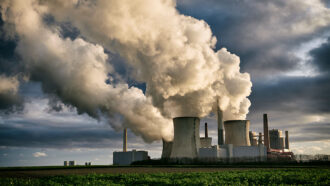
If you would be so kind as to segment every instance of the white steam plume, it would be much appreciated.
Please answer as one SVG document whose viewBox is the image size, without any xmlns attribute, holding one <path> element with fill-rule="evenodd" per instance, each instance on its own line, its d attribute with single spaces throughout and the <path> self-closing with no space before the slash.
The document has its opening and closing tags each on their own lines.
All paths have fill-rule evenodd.
<svg viewBox="0 0 330 186">
<path fill-rule="evenodd" d="M 44 90 L 49 93 L 54 93 L 65 103 L 73 105 L 81 112 L 86 112 L 95 117 L 101 112 L 110 117 L 120 114 L 125 120 L 124 125 L 128 127 L 148 141 L 172 137 L 172 123 L 170 118 L 178 116 L 205 116 L 215 109 L 217 98 L 223 111 L 225 119 L 245 119 L 250 103 L 247 97 L 251 91 L 251 83 L 249 74 L 240 72 L 238 57 L 224 49 L 214 52 L 216 40 L 209 27 L 205 22 L 178 13 L 173 0 L 137 0 L 133 1 L 123 0 L 97 0 L 93 1 L 63 0 L 43 1 L 32 0 L 24 1 L 14 0 L 3 3 L 1 7 L 9 7 L 4 17 L 5 21 L 15 24 L 17 33 L 20 39 L 17 51 L 21 54 L 32 79 L 42 82 Z M 147 84 L 146 96 L 141 90 L 134 87 L 130 88 L 124 83 L 106 85 L 107 74 L 117 74 L 107 62 L 107 56 L 103 51 L 102 47 L 121 56 L 132 70 L 131 78 Z M 43 24 L 41 17 L 47 13 L 53 15 L 58 22 L 69 22 L 76 27 L 87 41 L 80 39 L 73 40 L 60 38 L 56 28 L 50 28 Z"/>
<path fill-rule="evenodd" d="M 9 77 L 2 75 L 0 75 L 0 110 L 6 110 L 12 108 L 13 105 L 19 105 L 21 101 L 21 99 L 18 94 L 19 80 L 18 82 L 17 77 Z"/>
<path fill-rule="evenodd" d="M 75 106 L 80 113 L 85 112 L 94 117 L 98 117 L 99 112 L 104 112 L 110 119 L 118 113 L 124 117 L 124 125 L 147 141 L 164 138 L 170 138 L 172 129 L 170 125 L 171 121 L 161 116 L 160 112 L 151 104 L 151 100 L 145 96 L 141 90 L 136 88 L 128 88 L 128 84 L 106 84 L 107 75 L 112 72 L 112 67 L 107 64 L 107 56 L 101 46 L 92 44 L 80 39 L 73 40 L 61 38 L 55 29 L 52 31 L 43 24 L 41 17 L 46 8 L 38 5 L 36 1 L 26 0 L 15 0 L 13 1 L 7 1 L 1 5 L 4 8 L 2 12 L 7 12 L 2 18 L 8 22 L 14 24 L 19 40 L 17 51 L 21 56 L 24 61 L 25 66 L 30 75 L 32 80 L 38 81 L 42 82 L 43 90 L 48 93 L 55 93 L 65 103 Z"/>
<path fill-rule="evenodd" d="M 239 58 L 223 49 L 214 52 L 213 48 L 216 42 L 208 25 L 203 21 L 179 14 L 175 7 L 175 0 L 137 0 L 133 1 L 127 0 L 100 0 L 94 1 L 56 0 L 46 2 L 52 13 L 59 21 L 70 21 L 80 30 L 82 34 L 90 40 L 100 44 L 115 53 L 119 53 L 134 70 L 132 77 L 137 80 L 147 84 L 147 95 L 152 97 L 153 104 L 161 110 L 166 117 L 187 116 L 207 116 L 219 97 L 221 107 L 224 111 L 226 119 L 245 119 L 250 103 L 246 97 L 250 94 L 252 85 L 248 73 L 239 73 Z"/>
</svg>

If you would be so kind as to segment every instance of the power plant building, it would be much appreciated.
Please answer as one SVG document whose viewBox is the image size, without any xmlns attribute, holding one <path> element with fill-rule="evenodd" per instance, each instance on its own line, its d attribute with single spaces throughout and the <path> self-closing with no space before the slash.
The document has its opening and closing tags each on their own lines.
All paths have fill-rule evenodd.
<svg viewBox="0 0 330 186">
<path fill-rule="evenodd" d="M 278 130 L 268 130 L 268 119 L 267 114 L 264 114 L 264 135 L 249 130 L 250 126 L 250 120 L 229 120 L 222 123 L 222 114 L 221 110 L 218 110 L 218 145 L 212 145 L 212 138 L 208 137 L 207 123 L 205 123 L 205 136 L 200 139 L 199 132 L 199 125 L 200 119 L 196 117 L 178 117 L 173 119 L 174 127 L 174 138 L 173 142 L 163 141 L 163 147 L 162 158 L 176 159 L 185 158 L 195 159 L 197 158 L 201 160 L 212 161 L 226 160 L 233 161 L 265 161 L 270 157 L 281 157 L 292 158 L 293 154 L 287 149 L 283 149 L 289 146 L 288 132 L 286 130 L 286 138 L 282 137 L 282 131 Z"/>
<path fill-rule="evenodd" d="M 133 151 L 119 152 L 113 152 L 113 165 L 129 165 L 134 162 L 136 161 L 140 161 L 147 160 L 148 158 L 148 152 L 146 151 L 141 151 L 131 150 Z"/>
<path fill-rule="evenodd" d="M 256 132 L 250 131 L 249 133 L 249 137 L 251 146 L 257 146 L 258 144 L 258 137 Z"/>
<path fill-rule="evenodd" d="M 119 152 L 113 152 L 113 165 L 129 165 L 134 162 L 136 161 L 140 161 L 147 160 L 148 158 L 148 152 L 146 151 L 136 151 L 135 149 L 131 151 L 127 151 L 127 130 L 126 127 L 123 131 L 123 151 Z"/>
<path fill-rule="evenodd" d="M 282 131 L 277 129 L 273 129 L 269 131 L 270 141 L 270 148 L 273 149 L 284 149 L 285 147 L 285 139 L 282 135 Z"/>
<path fill-rule="evenodd" d="M 253 138 L 255 146 L 250 146 L 249 129 L 250 124 L 249 120 L 235 120 L 225 121 L 224 125 L 225 137 L 224 145 L 211 145 L 212 139 L 208 137 L 207 124 L 205 124 L 205 138 L 199 138 L 199 125 L 200 119 L 196 117 L 179 117 L 173 119 L 174 125 L 174 139 L 172 143 L 163 140 L 163 147 L 162 158 L 167 158 L 170 151 L 170 159 L 187 158 L 195 159 L 196 158 L 203 160 L 226 159 L 233 159 L 237 158 L 246 159 L 252 159 L 258 161 L 264 161 L 267 156 L 267 148 L 263 144 L 257 145 L 256 133 L 253 133 L 255 137 Z M 219 134 L 220 138 L 223 134 Z M 224 131 L 220 129 L 219 131 Z"/>
<path fill-rule="evenodd" d="M 200 140 L 200 145 L 201 143 L 200 147 L 202 148 L 211 147 L 212 145 L 212 138 L 210 137 L 208 137 L 208 132 L 207 123 L 205 123 L 205 137 L 201 137 Z"/>
</svg>

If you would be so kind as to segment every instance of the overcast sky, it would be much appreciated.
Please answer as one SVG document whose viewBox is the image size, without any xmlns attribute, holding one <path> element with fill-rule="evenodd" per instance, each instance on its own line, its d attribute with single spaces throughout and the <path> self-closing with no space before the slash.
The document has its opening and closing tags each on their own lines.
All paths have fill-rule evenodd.
<svg viewBox="0 0 330 186">
<path fill-rule="evenodd" d="M 240 57 L 240 73 L 249 73 L 252 84 L 252 91 L 248 98 L 251 103 L 246 118 L 251 121 L 251 131 L 262 132 L 262 114 L 269 113 L 269 127 L 289 131 L 291 149 L 294 153 L 319 154 L 330 154 L 330 0 L 311 0 L 307 2 L 299 0 L 269 0 L 264 1 L 252 0 L 177 0 L 176 9 L 181 14 L 206 21 L 217 41 L 212 50 L 217 51 L 224 47 L 231 53 Z M 158 134 L 152 134 L 151 130 L 139 129 L 130 124 L 130 115 L 122 114 L 122 110 L 136 109 L 144 99 L 139 99 L 134 107 L 125 107 L 117 110 L 110 106 L 104 106 L 94 109 L 93 101 L 100 101 L 89 96 L 90 102 L 81 102 L 73 97 L 80 97 L 84 89 L 72 90 L 72 94 L 65 94 L 59 86 L 68 82 L 65 75 L 54 82 L 55 75 L 61 73 L 57 65 L 51 66 L 53 70 L 40 72 L 41 65 L 36 69 L 31 64 L 38 63 L 40 54 L 40 61 L 62 60 L 65 65 L 67 59 L 56 56 L 63 54 L 50 55 L 40 47 L 33 55 L 28 44 L 27 33 L 14 30 L 20 27 L 9 19 L 13 14 L 4 14 L 4 7 L 8 6 L 5 0 L 1 5 L 0 35 L 0 166 L 60 165 L 65 160 L 75 160 L 80 164 L 91 160 L 93 164 L 112 164 L 112 152 L 122 150 L 122 126 L 132 126 L 134 131 L 128 130 L 128 149 L 147 150 L 152 158 L 159 158 L 161 154 L 161 143 Z M 87 30 L 83 22 L 67 19 L 52 9 L 58 5 L 49 5 L 49 11 L 41 18 L 47 33 L 59 33 L 59 38 L 67 38 L 62 46 L 71 45 L 69 41 L 79 38 L 89 47 L 87 51 L 94 50 L 93 54 L 78 54 L 84 56 L 77 59 L 82 62 L 87 59 L 111 64 L 113 69 L 108 72 L 115 72 L 109 83 L 126 82 L 129 87 L 136 87 L 142 91 L 136 90 L 138 94 L 145 94 L 147 90 L 152 95 L 156 90 L 148 90 L 144 75 L 138 75 L 146 71 L 135 71 L 136 66 L 130 64 L 131 55 L 121 51 L 130 48 L 121 43 L 102 41 L 102 35 L 98 35 L 93 31 L 107 29 L 100 23 L 94 24 L 95 28 Z M 201 123 L 209 122 L 209 134 L 213 139 L 213 145 L 217 142 L 216 124 L 215 115 L 211 114 L 202 119 Z M 144 108 L 141 112 L 154 112 L 154 108 L 160 108 L 167 104 L 156 96 L 151 96 L 153 106 Z M 157 114 L 148 118 L 138 118 L 142 121 L 156 121 L 163 122 Z M 84 82 L 95 82 L 84 79 L 83 74 L 93 74 L 95 71 L 87 71 L 74 77 Z M 68 47 L 69 54 L 76 55 L 75 50 L 85 50 L 74 46 L 78 43 L 73 42 L 73 49 Z M 127 97 L 127 104 L 120 101 L 112 103 L 116 106 L 128 104 L 134 97 Z M 41 36 L 32 43 L 40 43 L 44 36 Z M 144 12 L 153 8 L 149 5 L 145 5 Z M 142 61 L 159 58 L 141 57 Z M 167 110 L 163 109 L 160 114 L 167 115 Z M 116 94 L 121 97 L 123 92 L 124 88 Z M 151 18 L 145 17 L 147 25 Z M 5 93 L 7 87 L 12 94 Z M 203 136 L 203 128 L 201 124 L 201 136 Z M 99 47 L 103 49 L 100 55 Z M 137 54 L 138 58 L 144 54 Z M 55 73 L 54 77 L 48 74 Z M 138 6 L 144 7 L 143 3 Z"/>
</svg>

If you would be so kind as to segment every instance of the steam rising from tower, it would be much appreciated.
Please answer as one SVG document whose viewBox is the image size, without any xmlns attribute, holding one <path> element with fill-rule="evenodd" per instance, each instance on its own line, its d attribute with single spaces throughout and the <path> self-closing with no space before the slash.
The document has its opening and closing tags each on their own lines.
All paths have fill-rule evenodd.
<svg viewBox="0 0 330 186">
<path fill-rule="evenodd" d="M 6 32 L 16 34 L 18 39 L 18 46 L 16 50 L 23 60 L 24 72 L 33 81 L 41 82 L 44 93 L 55 96 L 65 104 L 75 106 L 79 114 L 86 113 L 95 118 L 108 118 L 109 122 L 115 129 L 130 128 L 132 132 L 149 142 L 163 138 L 167 140 L 173 138 L 173 131 L 172 118 L 180 116 L 189 116 L 204 117 L 212 112 L 217 113 L 221 120 L 234 119 L 245 119 L 250 103 L 247 98 L 251 91 L 251 83 L 249 74 L 240 72 L 240 58 L 223 48 L 215 52 L 216 39 L 212 34 L 210 27 L 204 21 L 180 14 L 176 9 L 174 0 L 99 0 L 95 1 L 59 0 L 48 1 L 28 0 L 3 0 L 0 4 L 2 18 L 6 24 L 14 25 Z M 81 32 L 77 39 L 63 38 L 61 27 L 61 23 L 68 23 Z M 125 77 L 116 71 L 116 67 L 112 57 L 115 53 L 124 61 L 123 65 L 129 72 L 129 77 Z M 130 86 L 124 80 L 128 78 L 147 85 L 145 93 L 134 86 Z M 54 23 L 46 24 L 43 19 L 46 15 L 54 17 Z M 219 100 L 216 108 L 214 100 Z M 219 112 L 218 107 L 224 112 Z M 104 50 L 110 51 L 105 54 Z"/>
</svg>

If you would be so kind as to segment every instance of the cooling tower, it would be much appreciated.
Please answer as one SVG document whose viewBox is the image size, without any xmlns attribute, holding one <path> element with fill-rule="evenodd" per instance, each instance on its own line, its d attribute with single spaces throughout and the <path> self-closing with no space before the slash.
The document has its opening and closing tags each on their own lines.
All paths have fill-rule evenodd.
<svg viewBox="0 0 330 186">
<path fill-rule="evenodd" d="M 200 140 L 199 131 L 200 119 L 197 117 L 178 117 L 173 119 L 174 127 L 174 137 L 171 155 L 170 157 L 173 158 L 197 158 L 198 154 L 198 151 L 200 147 Z"/>
<path fill-rule="evenodd" d="M 170 158 L 171 153 L 172 149 L 173 142 L 171 141 L 165 141 L 164 139 L 162 140 L 163 144 L 163 148 L 161 158 L 166 158 L 164 159 Z"/>
<path fill-rule="evenodd" d="M 250 146 L 249 133 L 250 120 L 230 120 L 224 122 L 225 134 L 225 144 L 233 144 L 233 146 Z"/>
</svg>

